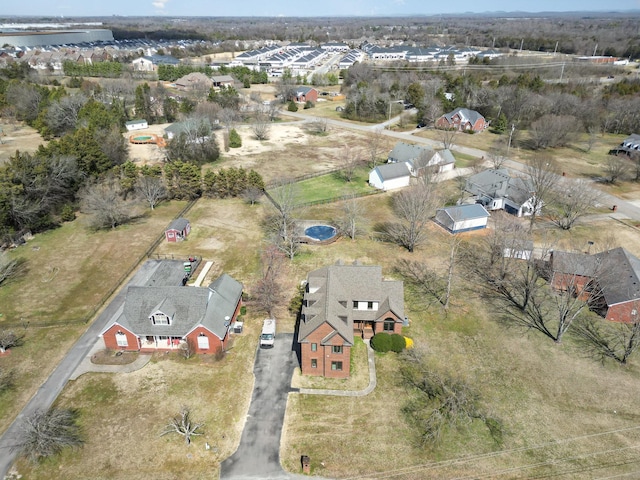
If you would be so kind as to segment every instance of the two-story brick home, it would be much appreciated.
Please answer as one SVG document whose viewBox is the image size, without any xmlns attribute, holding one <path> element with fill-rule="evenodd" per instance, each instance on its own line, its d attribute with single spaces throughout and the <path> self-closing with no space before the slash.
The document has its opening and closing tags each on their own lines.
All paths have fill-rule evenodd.
<svg viewBox="0 0 640 480">
<path fill-rule="evenodd" d="M 404 317 L 404 293 L 402 281 L 383 279 L 381 266 L 365 266 L 357 263 L 352 265 L 336 264 L 312 271 L 308 275 L 301 314 L 298 337 L 300 348 L 301 370 L 303 375 L 315 375 L 336 378 L 348 378 L 350 373 L 350 350 L 353 345 L 355 335 L 368 339 L 378 332 L 401 333 Z"/>
</svg>

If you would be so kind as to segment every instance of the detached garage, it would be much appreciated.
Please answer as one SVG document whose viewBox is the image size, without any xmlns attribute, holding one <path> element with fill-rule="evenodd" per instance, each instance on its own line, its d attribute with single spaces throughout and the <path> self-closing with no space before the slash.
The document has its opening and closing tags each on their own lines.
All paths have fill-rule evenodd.
<svg viewBox="0 0 640 480">
<path fill-rule="evenodd" d="M 436 210 L 435 221 L 454 234 L 468 231 L 486 228 L 488 219 L 490 215 L 486 209 L 480 204 L 463 205 L 448 207 Z"/>
<path fill-rule="evenodd" d="M 409 186 L 411 174 L 405 162 L 401 163 L 389 163 L 377 166 L 369 173 L 369 184 L 374 187 L 385 191 Z"/>
</svg>

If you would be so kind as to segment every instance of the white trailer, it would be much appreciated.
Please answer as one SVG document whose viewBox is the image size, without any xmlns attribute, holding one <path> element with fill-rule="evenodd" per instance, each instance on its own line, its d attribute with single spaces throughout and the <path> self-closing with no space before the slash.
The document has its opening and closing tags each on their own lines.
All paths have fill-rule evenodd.
<svg viewBox="0 0 640 480">
<path fill-rule="evenodd" d="M 272 318 L 264 320 L 261 334 L 260 339 L 260 346 L 265 348 L 269 348 L 274 346 L 276 331 L 276 320 Z"/>
</svg>

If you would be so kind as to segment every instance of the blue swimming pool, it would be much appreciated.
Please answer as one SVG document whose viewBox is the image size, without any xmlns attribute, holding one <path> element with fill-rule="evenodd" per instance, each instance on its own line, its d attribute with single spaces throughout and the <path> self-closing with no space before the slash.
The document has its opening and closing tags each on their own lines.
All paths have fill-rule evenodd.
<svg viewBox="0 0 640 480">
<path fill-rule="evenodd" d="M 304 234 L 308 237 L 314 240 L 319 241 L 323 241 L 328 240 L 336 236 L 337 232 L 335 228 L 331 226 L 327 225 L 315 225 L 305 229 Z"/>
</svg>

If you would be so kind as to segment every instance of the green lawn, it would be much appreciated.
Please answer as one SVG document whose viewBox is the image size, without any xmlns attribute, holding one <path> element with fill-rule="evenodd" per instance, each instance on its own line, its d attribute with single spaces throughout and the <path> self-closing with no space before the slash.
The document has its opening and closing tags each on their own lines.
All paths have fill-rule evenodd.
<svg viewBox="0 0 640 480">
<path fill-rule="evenodd" d="M 368 185 L 368 174 L 370 170 L 368 167 L 358 167 L 350 183 L 346 181 L 340 171 L 303 180 L 296 183 L 298 203 L 305 204 L 327 200 L 338 197 L 352 195 L 360 195 L 369 193 L 375 191 L 372 187 Z M 270 192 L 277 199 L 277 188 Z"/>
</svg>

